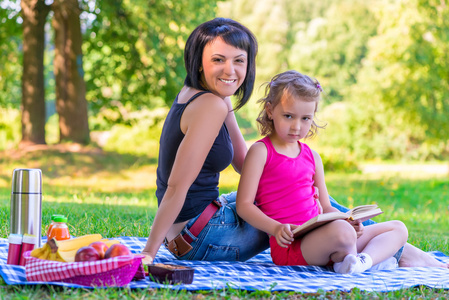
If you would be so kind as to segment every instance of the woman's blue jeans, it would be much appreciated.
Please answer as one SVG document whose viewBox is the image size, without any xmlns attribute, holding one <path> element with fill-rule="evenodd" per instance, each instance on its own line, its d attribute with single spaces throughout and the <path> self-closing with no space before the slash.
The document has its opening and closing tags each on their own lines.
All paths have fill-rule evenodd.
<svg viewBox="0 0 449 300">
<path fill-rule="evenodd" d="M 269 239 L 267 234 L 253 227 L 239 217 L 236 211 L 236 192 L 222 195 L 218 199 L 223 205 L 218 210 L 197 237 L 193 236 L 189 230 L 199 216 L 192 219 L 188 222 L 181 233 L 182 234 L 186 233 L 192 237 L 193 241 L 191 244 L 192 250 L 183 256 L 174 256 L 181 260 L 229 261 L 245 261 L 265 250 L 269 247 Z M 349 209 L 341 205 L 331 197 L 329 198 L 333 207 L 345 212 Z M 362 223 L 366 226 L 377 223 L 371 220 L 368 220 Z M 395 256 L 398 261 L 403 248 L 401 248 Z"/>
<path fill-rule="evenodd" d="M 222 205 L 197 237 L 193 236 L 188 229 L 194 224 L 198 216 L 190 220 L 184 228 L 181 234 L 189 234 L 193 239 L 191 245 L 193 249 L 182 257 L 176 256 L 178 259 L 185 260 L 228 261 L 245 261 L 263 251 L 269 247 L 268 236 L 267 234 L 253 227 L 239 217 L 236 211 L 236 192 L 231 192 L 233 193 L 221 195 L 219 199 Z"/>
</svg>

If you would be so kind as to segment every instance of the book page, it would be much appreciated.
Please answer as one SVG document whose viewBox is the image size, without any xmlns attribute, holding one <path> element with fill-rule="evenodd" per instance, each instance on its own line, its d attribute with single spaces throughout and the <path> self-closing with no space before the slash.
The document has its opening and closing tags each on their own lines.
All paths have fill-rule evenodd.
<svg viewBox="0 0 449 300">
<path fill-rule="evenodd" d="M 351 216 L 347 213 L 341 212 L 328 212 L 330 213 L 326 213 L 320 214 L 304 223 L 293 230 L 292 233 L 293 233 L 295 238 L 299 237 L 316 228 L 332 221 L 339 219 L 346 219 L 350 217 Z"/>
<path fill-rule="evenodd" d="M 374 205 L 364 205 L 358 206 L 350 210 L 346 213 L 342 212 L 332 212 L 320 214 L 304 223 L 293 230 L 292 232 L 295 238 L 300 237 L 304 235 L 308 232 L 316 228 L 335 220 L 341 219 L 343 220 L 351 218 L 355 220 L 359 220 L 362 222 L 383 213 L 381 209 L 377 205 L 373 204 Z"/>
</svg>

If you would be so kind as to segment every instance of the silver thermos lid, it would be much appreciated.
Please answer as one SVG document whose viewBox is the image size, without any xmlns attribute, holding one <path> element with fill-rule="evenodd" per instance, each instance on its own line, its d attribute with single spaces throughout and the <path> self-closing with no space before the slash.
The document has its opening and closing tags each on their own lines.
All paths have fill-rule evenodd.
<svg viewBox="0 0 449 300">
<path fill-rule="evenodd" d="M 42 174 L 40 169 L 15 169 L 13 173 L 12 184 L 12 194 L 42 194 Z"/>
</svg>

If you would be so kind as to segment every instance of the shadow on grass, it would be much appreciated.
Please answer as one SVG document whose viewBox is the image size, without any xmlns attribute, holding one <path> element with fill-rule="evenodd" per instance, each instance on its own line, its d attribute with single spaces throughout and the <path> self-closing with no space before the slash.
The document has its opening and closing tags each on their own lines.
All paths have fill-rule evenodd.
<svg viewBox="0 0 449 300">
<path fill-rule="evenodd" d="M 101 172 L 108 172 L 112 174 L 117 174 L 123 171 L 148 165 L 154 165 L 158 162 L 156 157 L 134 155 L 132 154 L 122 154 L 114 152 L 107 152 L 98 148 L 67 145 L 40 145 L 37 147 L 18 150 L 14 149 L 0 152 L 0 165 L 3 169 L 0 173 L 0 178 L 7 182 L 11 181 L 12 171 L 16 168 L 37 168 L 42 170 L 46 177 L 52 179 L 64 176 L 89 176 Z"/>
<path fill-rule="evenodd" d="M 148 236 L 156 211 L 157 203 L 150 203 L 150 200 L 136 204 L 131 200 L 126 203 L 128 199 L 124 197 L 119 202 L 106 200 L 101 203 L 86 203 L 60 202 L 49 202 L 43 201 L 42 206 L 42 235 L 45 235 L 45 228 L 50 222 L 51 215 L 56 214 L 62 214 L 68 217 L 68 224 L 71 235 L 78 236 L 86 234 L 98 233 L 107 238 L 126 236 Z M 0 236 L 4 238 L 8 237 L 10 217 L 10 210 L 9 199 L 0 199 L 0 214 L 1 218 L 0 223 L 1 227 L 0 232 Z"/>
</svg>

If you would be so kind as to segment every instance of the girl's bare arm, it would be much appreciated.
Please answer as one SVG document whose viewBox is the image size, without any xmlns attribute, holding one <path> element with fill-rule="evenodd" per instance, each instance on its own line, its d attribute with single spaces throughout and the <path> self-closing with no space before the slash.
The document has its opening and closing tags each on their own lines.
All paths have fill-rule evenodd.
<svg viewBox="0 0 449 300">
<path fill-rule="evenodd" d="M 289 224 L 282 224 L 275 220 L 269 217 L 258 208 L 254 203 L 256 194 L 261 176 L 263 171 L 267 156 L 267 150 L 265 145 L 259 142 L 251 146 L 245 159 L 237 194 L 236 206 L 238 214 L 247 222 L 256 228 L 276 237 L 276 239 L 280 246 L 286 247 L 293 239 L 293 235 Z"/>
<path fill-rule="evenodd" d="M 238 125 L 233 109 L 231 101 L 229 97 L 223 99 L 227 105 L 229 111 L 225 121 L 232 143 L 234 151 L 234 155 L 232 165 L 235 171 L 240 174 L 242 170 L 243 165 L 248 149 L 245 141 Z"/>
</svg>

